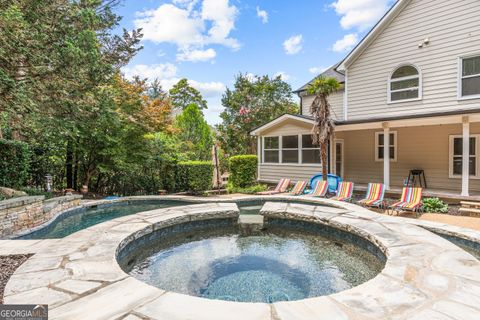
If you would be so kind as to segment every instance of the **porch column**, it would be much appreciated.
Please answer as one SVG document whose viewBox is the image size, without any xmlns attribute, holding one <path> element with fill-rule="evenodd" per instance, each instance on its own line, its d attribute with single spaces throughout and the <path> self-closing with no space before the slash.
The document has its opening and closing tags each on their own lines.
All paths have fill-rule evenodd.
<svg viewBox="0 0 480 320">
<path fill-rule="evenodd" d="M 261 136 L 257 136 L 257 162 L 258 160 L 257 169 L 257 181 L 260 181 L 261 177 L 261 171 L 260 173 L 261 168 L 261 164 L 263 160 L 262 148 L 261 144 L 262 140 Z"/>
<path fill-rule="evenodd" d="M 330 138 L 329 149 L 330 153 L 329 162 L 329 173 L 334 174 L 336 175 L 335 156 L 335 135 L 333 134 Z"/>
<path fill-rule="evenodd" d="M 383 127 L 384 131 L 383 133 L 384 141 L 383 145 L 384 147 L 384 152 L 383 156 L 384 160 L 384 183 L 386 190 L 390 190 L 390 131 L 389 124 L 387 123 L 383 123 Z"/>
<path fill-rule="evenodd" d="M 462 140 L 463 144 L 462 153 L 462 187 L 461 196 L 469 196 L 469 174 L 470 144 L 470 136 L 469 119 L 467 115 L 462 118 Z"/>
</svg>

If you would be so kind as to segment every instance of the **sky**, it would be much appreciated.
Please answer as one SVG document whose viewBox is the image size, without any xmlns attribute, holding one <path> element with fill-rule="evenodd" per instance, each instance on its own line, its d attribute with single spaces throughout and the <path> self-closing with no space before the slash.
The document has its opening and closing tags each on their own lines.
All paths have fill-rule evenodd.
<svg viewBox="0 0 480 320">
<path fill-rule="evenodd" d="M 128 29 L 143 28 L 142 49 L 122 71 L 129 79 L 136 75 L 151 80 L 158 78 L 166 91 L 182 78 L 187 78 L 190 84 L 201 92 L 209 104 L 204 116 L 211 125 L 221 122 L 219 115 L 222 111 L 221 96 L 227 87 L 233 88 L 235 76 L 239 74 L 280 76 L 295 90 L 335 63 L 341 61 L 393 4 L 392 0 L 171 0 L 124 0 L 115 11 L 123 17 L 119 27 Z"/>
</svg>

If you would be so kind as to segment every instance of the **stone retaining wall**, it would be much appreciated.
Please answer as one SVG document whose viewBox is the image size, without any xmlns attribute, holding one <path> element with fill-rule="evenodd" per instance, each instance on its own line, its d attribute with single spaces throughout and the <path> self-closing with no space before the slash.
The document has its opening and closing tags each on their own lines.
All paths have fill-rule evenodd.
<svg viewBox="0 0 480 320">
<path fill-rule="evenodd" d="M 71 195 L 45 200 L 45 196 L 29 196 L 21 197 L 0 201 L 0 238 L 7 237 L 38 226 L 48 221 L 54 217 L 60 212 L 79 205 L 82 197 L 78 195 Z"/>
</svg>

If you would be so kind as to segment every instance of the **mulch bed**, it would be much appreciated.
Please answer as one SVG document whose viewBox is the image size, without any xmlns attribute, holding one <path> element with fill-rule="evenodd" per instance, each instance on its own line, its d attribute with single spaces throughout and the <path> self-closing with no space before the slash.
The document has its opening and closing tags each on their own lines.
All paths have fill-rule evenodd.
<svg viewBox="0 0 480 320">
<path fill-rule="evenodd" d="M 4 303 L 3 302 L 3 296 L 5 287 L 8 281 L 11 276 L 19 266 L 25 262 L 32 254 L 19 254 L 17 255 L 0 256 L 0 304 Z"/>
</svg>

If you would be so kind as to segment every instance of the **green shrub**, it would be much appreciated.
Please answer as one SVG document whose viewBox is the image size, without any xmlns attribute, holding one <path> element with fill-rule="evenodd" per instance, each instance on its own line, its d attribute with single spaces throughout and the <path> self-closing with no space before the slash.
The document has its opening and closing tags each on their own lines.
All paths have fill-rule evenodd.
<svg viewBox="0 0 480 320">
<path fill-rule="evenodd" d="M 49 199 L 53 197 L 55 195 L 51 192 L 48 192 L 41 189 L 35 188 L 26 187 L 24 188 L 20 188 L 19 190 L 24 192 L 27 193 L 28 196 L 45 196 L 45 199 Z"/>
<path fill-rule="evenodd" d="M 427 213 L 448 213 L 448 205 L 438 198 L 426 198 L 424 199 L 423 200 L 423 211 Z"/>
<path fill-rule="evenodd" d="M 253 186 L 256 184 L 257 167 L 258 159 L 257 155 L 240 155 L 236 156 L 229 157 L 229 172 L 230 170 L 229 183 L 234 187 L 239 188 L 243 188 Z"/>
<path fill-rule="evenodd" d="M 241 188 L 243 187 L 235 187 L 230 182 L 227 186 L 227 189 L 228 193 L 238 193 L 251 194 L 255 194 L 259 192 L 266 191 L 268 188 L 268 186 L 263 184 L 259 184 L 247 187 Z"/>
<path fill-rule="evenodd" d="M 27 144 L 23 142 L 11 140 L 0 139 L 0 186 L 16 188 L 26 185 L 28 177 L 30 154 L 29 148 Z"/>
<path fill-rule="evenodd" d="M 185 162 L 179 162 L 176 169 L 176 187 L 177 191 L 186 191 L 191 193 L 198 194 L 203 193 L 203 191 L 209 190 L 212 188 L 213 172 L 213 164 L 209 161 L 187 161 Z"/>
</svg>

